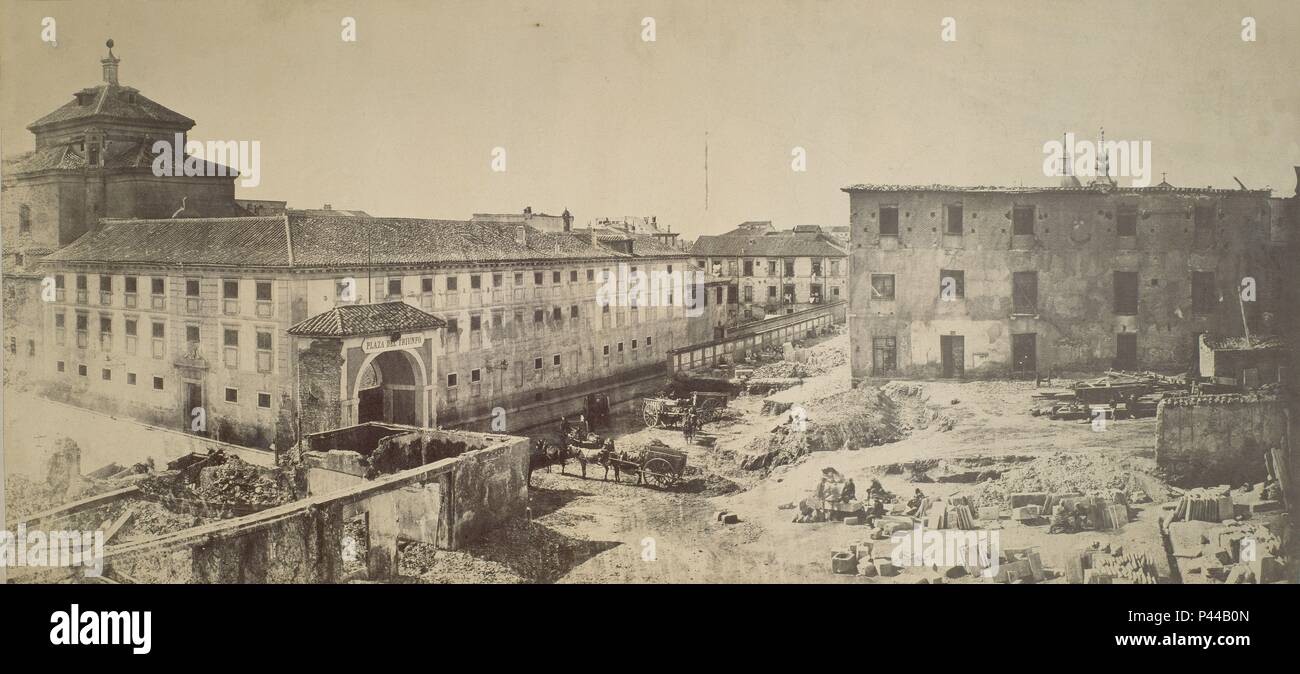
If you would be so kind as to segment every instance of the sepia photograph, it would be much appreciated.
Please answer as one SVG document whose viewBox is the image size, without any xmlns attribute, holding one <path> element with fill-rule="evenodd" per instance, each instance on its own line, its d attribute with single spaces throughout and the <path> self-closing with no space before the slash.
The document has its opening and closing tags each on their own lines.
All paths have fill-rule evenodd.
<svg viewBox="0 0 1300 674">
<path fill-rule="evenodd" d="M 0 585 L 45 587 L 63 608 L 35 616 L 51 646 L 98 644 L 149 654 L 149 611 L 112 617 L 113 599 L 154 585 L 405 585 L 417 602 L 428 585 L 830 585 L 829 603 L 888 592 L 892 601 L 947 602 L 922 585 L 1298 585 L 1300 572 L 1292 509 L 1300 500 L 1296 351 L 1300 312 L 1300 5 L 1292 1 L 510 0 L 0 1 L 0 217 L 3 263 Z M 1209 602 L 1190 589 L 1105 588 L 1115 605 L 1097 645 L 1252 646 L 1245 590 L 1220 590 Z M 1087 597 L 1065 588 L 988 589 L 982 602 L 1027 601 L 1035 611 Z"/>
</svg>

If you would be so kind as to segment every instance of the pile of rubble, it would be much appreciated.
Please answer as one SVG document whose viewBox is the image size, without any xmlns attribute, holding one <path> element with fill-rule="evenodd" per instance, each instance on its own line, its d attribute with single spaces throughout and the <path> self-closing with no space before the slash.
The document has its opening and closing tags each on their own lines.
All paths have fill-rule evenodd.
<svg viewBox="0 0 1300 674">
<path fill-rule="evenodd" d="M 1256 508 L 1246 504 L 1232 504 L 1230 495 L 1228 501 L 1238 512 L 1235 518 L 1212 522 L 1196 519 L 1172 519 L 1180 513 L 1186 515 L 1188 511 L 1181 500 L 1168 520 L 1162 518 L 1162 533 L 1166 537 L 1184 583 L 1217 583 L 1238 584 L 1271 583 L 1287 579 L 1287 563 L 1283 553 L 1282 538 L 1288 526 L 1285 514 Z"/>
<path fill-rule="evenodd" d="M 1003 470 L 998 479 L 983 482 L 975 490 L 980 505 L 997 505 L 1008 501 L 1010 494 L 1032 492 L 1064 494 L 1106 494 L 1118 489 L 1129 495 L 1128 502 L 1139 503 L 1148 502 L 1156 498 L 1146 493 L 1144 483 L 1136 477 L 1137 469 L 1126 461 L 1118 461 L 1104 454 L 1093 455 L 1070 452 L 1059 452 L 1020 464 Z"/>
<path fill-rule="evenodd" d="M 236 456 L 215 452 L 200 461 L 184 468 L 167 470 L 139 482 L 140 493 L 145 499 L 164 504 L 171 510 L 209 517 L 221 518 L 248 514 L 290 502 L 297 498 L 288 477 L 279 471 L 251 465 Z"/>
</svg>

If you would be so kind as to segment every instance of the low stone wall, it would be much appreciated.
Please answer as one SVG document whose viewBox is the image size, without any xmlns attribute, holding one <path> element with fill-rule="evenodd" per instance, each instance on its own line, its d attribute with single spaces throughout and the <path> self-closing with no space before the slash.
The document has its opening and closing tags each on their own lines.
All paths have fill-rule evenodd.
<svg viewBox="0 0 1300 674">
<path fill-rule="evenodd" d="M 177 583 L 329 583 L 343 581 L 343 522 L 365 515 L 368 524 L 367 575 L 374 580 L 391 575 L 396 567 L 398 538 L 435 544 L 442 549 L 455 549 L 510 518 L 522 515 L 527 504 L 528 439 L 509 436 L 465 433 L 466 440 L 486 446 L 460 455 L 247 516 L 188 529 L 138 543 L 109 547 L 105 557 L 112 570 L 131 581 Z"/>
<path fill-rule="evenodd" d="M 1266 473 L 1264 454 L 1272 448 L 1286 446 L 1287 421 L 1284 402 L 1272 395 L 1228 394 L 1221 395 L 1183 396 L 1165 399 L 1158 405 L 1157 420 L 1156 463 L 1170 483 L 1182 487 L 1229 485 L 1263 481 Z"/>
</svg>

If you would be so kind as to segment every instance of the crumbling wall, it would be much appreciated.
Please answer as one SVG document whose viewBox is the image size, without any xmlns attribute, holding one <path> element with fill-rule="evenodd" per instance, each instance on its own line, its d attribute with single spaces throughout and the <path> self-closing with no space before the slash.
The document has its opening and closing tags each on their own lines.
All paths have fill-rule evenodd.
<svg viewBox="0 0 1300 674">
<path fill-rule="evenodd" d="M 1169 483 L 1182 487 L 1212 486 L 1224 484 L 1235 485 L 1263 480 L 1266 472 L 1264 454 L 1272 448 L 1286 446 L 1286 419 L 1283 402 L 1272 396 L 1231 394 L 1226 395 L 1186 396 L 1162 400 L 1157 411 L 1156 463 Z"/>
<path fill-rule="evenodd" d="M 336 342 L 324 340 L 310 340 L 306 346 L 300 345 L 298 353 L 299 379 L 299 397 L 301 412 L 301 426 L 303 434 L 325 431 L 339 426 L 341 405 L 340 394 L 340 382 L 344 361 Z"/>
<path fill-rule="evenodd" d="M 451 474 L 448 492 L 452 500 L 451 511 L 451 536 L 447 546 L 455 549 L 508 519 L 522 514 L 527 504 L 528 490 L 529 441 L 523 437 L 510 444 L 466 453 L 458 459 Z"/>
</svg>

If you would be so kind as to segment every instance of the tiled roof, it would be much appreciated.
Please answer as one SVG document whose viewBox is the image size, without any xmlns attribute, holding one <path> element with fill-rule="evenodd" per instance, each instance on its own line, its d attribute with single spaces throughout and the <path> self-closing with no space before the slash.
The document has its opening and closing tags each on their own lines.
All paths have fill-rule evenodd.
<svg viewBox="0 0 1300 674">
<path fill-rule="evenodd" d="M 152 123 L 168 127 L 189 128 L 196 124 L 193 120 L 147 98 L 131 87 L 103 84 L 82 91 L 92 96 L 84 106 L 75 99 L 30 124 L 27 128 L 33 131 L 52 124 L 82 119 L 101 118 Z"/>
<path fill-rule="evenodd" d="M 515 239 L 519 225 L 512 223 L 360 217 L 316 217 L 292 212 L 287 215 L 242 217 L 145 220 L 102 220 L 97 227 L 46 259 L 52 262 L 127 263 L 300 268 L 398 266 L 542 260 L 617 259 L 653 256 L 688 257 L 684 252 L 661 245 L 650 237 L 636 236 L 632 256 L 602 245 L 592 246 L 588 238 L 579 233 L 549 233 L 526 226 L 523 244 Z"/>
<path fill-rule="evenodd" d="M 1074 193 L 1080 194 L 1113 193 L 1167 193 L 1252 195 L 1271 194 L 1271 190 L 1249 190 L 1213 188 L 1175 187 L 1165 182 L 1157 185 L 1145 187 L 1039 186 L 981 186 L 923 185 L 856 184 L 840 188 L 844 192 L 954 192 L 977 193 Z"/>
<path fill-rule="evenodd" d="M 411 331 L 419 331 L 444 327 L 446 323 L 443 319 L 402 302 L 388 302 L 386 303 L 348 305 L 337 307 L 309 318 L 289 328 L 288 333 L 303 336 L 334 337 L 386 334 Z"/>
<path fill-rule="evenodd" d="M 735 235 L 700 236 L 691 248 L 691 253 L 696 256 L 744 257 L 846 257 L 848 252 L 834 244 L 823 236 L 812 236 L 787 234 L 745 236 Z"/>
<path fill-rule="evenodd" d="M 14 174 L 53 170 L 81 170 L 89 166 L 85 152 L 72 143 L 49 146 L 13 157 L 5 160 L 5 172 Z M 103 168 L 151 168 L 154 158 L 145 141 L 135 142 L 113 142 L 107 148 L 103 157 Z M 202 159 L 204 174 L 218 175 L 217 164 Z M 224 173 L 233 179 L 239 173 L 234 167 L 224 167 Z"/>
</svg>

